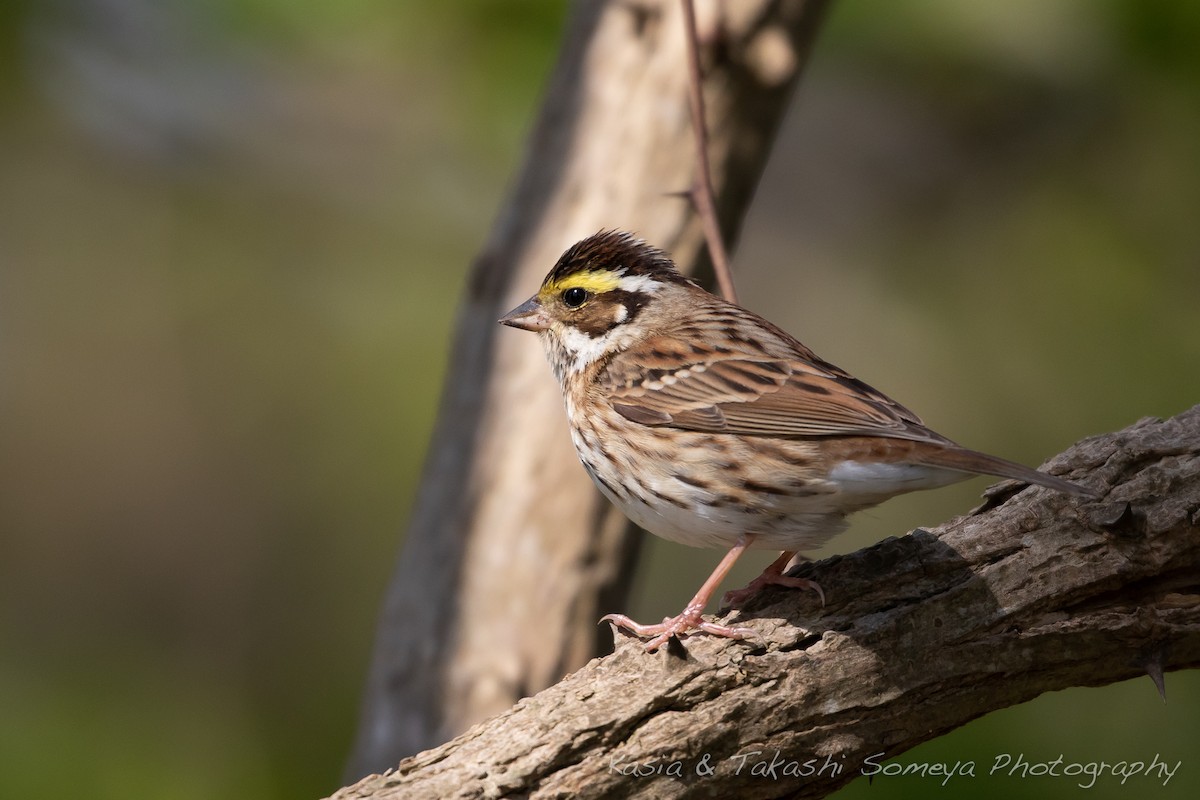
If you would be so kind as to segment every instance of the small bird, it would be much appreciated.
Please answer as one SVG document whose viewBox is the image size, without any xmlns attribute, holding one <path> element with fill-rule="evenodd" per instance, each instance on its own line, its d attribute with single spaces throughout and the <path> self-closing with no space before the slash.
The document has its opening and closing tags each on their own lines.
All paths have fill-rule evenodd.
<svg viewBox="0 0 1200 800">
<path fill-rule="evenodd" d="M 647 651 L 695 631 L 736 639 L 753 637 L 753 630 L 710 623 L 701 616 L 711 596 L 739 556 L 748 548 L 781 550 L 781 555 L 744 589 L 726 594 L 726 604 L 737 605 L 765 586 L 775 584 L 823 592 L 815 582 L 783 574 L 796 552 L 817 547 L 847 527 L 846 516 L 903 493 L 945 486 L 979 474 L 1010 478 L 1081 496 L 1091 492 L 1065 480 L 994 456 L 966 449 L 930 429 L 910 410 L 820 357 L 795 338 L 762 317 L 711 294 L 680 273 L 666 254 L 626 232 L 602 231 L 569 247 L 550 271 L 537 294 L 501 318 L 499 323 L 538 333 L 563 394 L 571 436 L 581 462 L 603 495 L 640 527 L 668 540 L 690 546 L 729 548 L 729 552 L 680 614 L 647 626 L 615 613 L 602 618 L 647 639 Z"/>
</svg>

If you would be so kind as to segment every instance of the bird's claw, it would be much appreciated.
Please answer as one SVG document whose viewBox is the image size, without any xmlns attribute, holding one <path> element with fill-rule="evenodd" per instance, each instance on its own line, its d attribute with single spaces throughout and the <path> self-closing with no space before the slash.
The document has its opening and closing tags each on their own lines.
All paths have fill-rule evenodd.
<svg viewBox="0 0 1200 800">
<path fill-rule="evenodd" d="M 722 599 L 721 610 L 740 608 L 747 600 L 769 585 L 776 585 L 799 589 L 810 589 L 816 592 L 821 602 L 822 608 L 827 604 L 822 587 L 812 580 L 775 573 L 770 571 L 766 571 L 753 580 L 745 588 L 727 591 Z"/>
<path fill-rule="evenodd" d="M 749 628 L 725 626 L 703 620 L 701 607 L 689 606 L 677 616 L 665 618 L 662 623 L 649 625 L 637 623 L 627 616 L 620 614 L 608 614 L 601 618 L 601 622 L 609 622 L 632 633 L 639 638 L 651 638 L 644 646 L 647 652 L 654 652 L 673 637 L 679 638 L 697 630 L 716 636 L 733 639 L 744 639 L 757 637 L 757 633 Z"/>
</svg>

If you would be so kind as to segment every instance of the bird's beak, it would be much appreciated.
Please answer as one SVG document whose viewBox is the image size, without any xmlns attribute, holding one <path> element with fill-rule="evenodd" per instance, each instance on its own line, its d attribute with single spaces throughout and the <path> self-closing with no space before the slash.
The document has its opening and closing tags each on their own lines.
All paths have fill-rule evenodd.
<svg viewBox="0 0 1200 800">
<path fill-rule="evenodd" d="M 501 324 L 530 331 L 538 332 L 546 330 L 550 327 L 551 323 L 550 317 L 546 314 L 544 309 L 535 296 L 531 298 L 503 316 L 497 321 Z"/>
</svg>

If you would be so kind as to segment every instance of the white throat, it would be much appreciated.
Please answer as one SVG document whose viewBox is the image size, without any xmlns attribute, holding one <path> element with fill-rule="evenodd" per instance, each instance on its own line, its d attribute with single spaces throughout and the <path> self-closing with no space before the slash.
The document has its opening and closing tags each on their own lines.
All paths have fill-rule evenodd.
<svg viewBox="0 0 1200 800">
<path fill-rule="evenodd" d="M 593 337 L 570 326 L 557 326 L 556 336 L 544 335 L 544 341 L 549 359 L 556 374 L 560 381 L 568 375 L 572 375 L 582 371 L 589 365 L 615 349 L 619 349 L 628 344 L 621 341 L 631 337 L 622 334 L 619 327 L 600 336 Z"/>
</svg>

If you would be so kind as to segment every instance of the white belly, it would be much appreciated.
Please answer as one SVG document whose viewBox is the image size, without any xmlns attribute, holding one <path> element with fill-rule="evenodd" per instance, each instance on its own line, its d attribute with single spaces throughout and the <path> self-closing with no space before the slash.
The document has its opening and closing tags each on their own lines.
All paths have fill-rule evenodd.
<svg viewBox="0 0 1200 800">
<path fill-rule="evenodd" d="M 950 484 L 970 476 L 960 472 L 912 464 L 877 464 L 846 461 L 835 465 L 827 474 L 815 443 L 793 440 L 755 442 L 733 435 L 672 430 L 668 436 L 648 429 L 636 452 L 620 440 L 609 440 L 600 448 L 596 429 L 571 429 L 579 457 L 602 493 L 640 527 L 665 539 L 692 547 L 729 548 L 744 534 L 754 534 L 753 548 L 806 551 L 820 546 L 847 527 L 846 514 L 867 508 L 898 494 Z M 614 427 L 628 423 L 614 418 Z"/>
<path fill-rule="evenodd" d="M 629 492 L 629 497 L 616 496 L 588 469 L 601 493 L 638 526 L 662 538 L 692 547 L 730 548 L 744 532 L 756 534 L 751 548 L 775 550 L 807 550 L 816 548 L 846 528 L 845 519 L 833 495 L 797 498 L 772 497 L 769 503 L 750 505 L 714 505 L 711 494 L 670 477 L 661 477 L 650 486 L 660 493 L 685 498 L 686 507 L 642 493 Z"/>
</svg>

